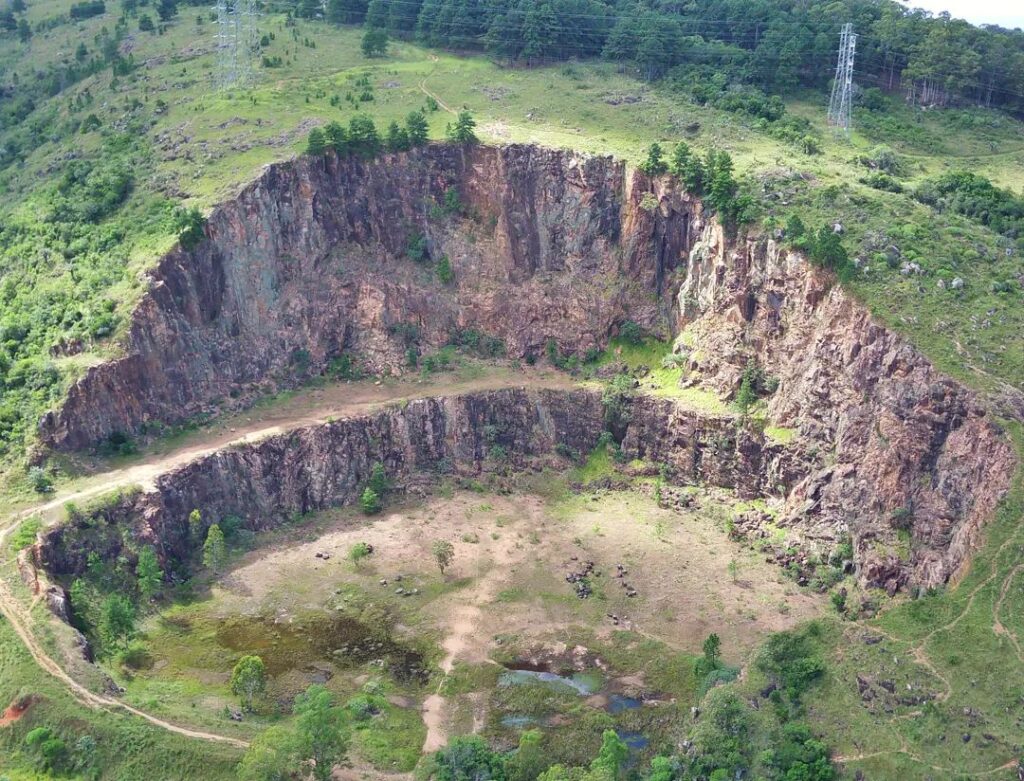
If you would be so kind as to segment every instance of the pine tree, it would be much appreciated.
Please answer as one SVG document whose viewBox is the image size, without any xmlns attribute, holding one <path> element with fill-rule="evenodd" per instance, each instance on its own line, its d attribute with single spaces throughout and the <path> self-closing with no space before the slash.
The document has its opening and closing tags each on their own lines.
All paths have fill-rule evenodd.
<svg viewBox="0 0 1024 781">
<path fill-rule="evenodd" d="M 429 130 L 426 118 L 422 112 L 418 111 L 413 111 L 406 118 L 406 127 L 410 144 L 412 147 L 421 146 L 427 143 Z"/>
<path fill-rule="evenodd" d="M 474 131 L 476 123 L 469 111 L 464 110 L 459 112 L 454 126 L 450 125 L 447 130 L 448 139 L 458 144 L 472 144 L 478 141 Z"/>
<path fill-rule="evenodd" d="M 663 157 L 663 151 L 659 143 L 655 142 L 649 148 L 646 159 L 639 165 L 640 170 L 649 176 L 656 176 L 664 173 L 668 170 L 668 166 Z"/>
<path fill-rule="evenodd" d="M 670 166 L 670 171 L 682 181 L 687 191 L 696 196 L 700 196 L 703 191 L 705 179 L 705 171 L 702 163 L 698 156 L 694 154 L 685 142 L 679 142 L 675 148 Z"/>
<path fill-rule="evenodd" d="M 385 144 L 388 150 L 394 152 L 406 151 L 411 148 L 411 144 L 408 132 L 404 128 L 400 127 L 396 121 L 392 121 L 389 125 L 385 141 Z"/>
<path fill-rule="evenodd" d="M 225 541 L 223 533 L 218 524 L 214 524 L 209 527 L 203 551 L 203 565 L 211 570 L 215 573 L 219 573 L 223 568 L 226 561 L 227 554 Z"/>
<path fill-rule="evenodd" d="M 158 593 L 163 579 L 163 572 L 160 567 L 156 554 L 152 546 L 146 546 L 139 553 L 136 569 L 139 592 L 143 599 L 148 601 Z"/>
<path fill-rule="evenodd" d="M 306 153 L 311 156 L 320 156 L 327 150 L 324 133 L 320 128 L 313 128 L 308 135 Z"/>
</svg>

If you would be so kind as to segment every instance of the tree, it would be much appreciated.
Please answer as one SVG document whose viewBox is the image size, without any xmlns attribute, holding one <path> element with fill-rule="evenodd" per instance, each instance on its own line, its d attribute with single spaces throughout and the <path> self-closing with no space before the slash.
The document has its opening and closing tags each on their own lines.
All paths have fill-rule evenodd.
<svg viewBox="0 0 1024 781">
<path fill-rule="evenodd" d="M 682 181 L 688 192 L 698 196 L 702 194 L 705 180 L 704 166 L 698 156 L 694 154 L 685 142 L 680 142 L 675 148 L 670 166 L 670 171 Z"/>
<path fill-rule="evenodd" d="M 434 755 L 434 781 L 488 781 L 502 778 L 501 755 L 493 752 L 486 741 L 478 735 L 456 736 Z"/>
<path fill-rule="evenodd" d="M 25 745 L 36 757 L 43 770 L 54 772 L 60 771 L 67 757 L 67 750 L 66 745 L 62 739 L 48 727 L 37 727 L 29 732 L 25 738 Z"/>
<path fill-rule="evenodd" d="M 435 540 L 432 545 L 431 551 L 442 575 L 452 562 L 454 557 L 454 547 L 451 542 L 444 540 Z"/>
<path fill-rule="evenodd" d="M 383 497 L 390 490 L 390 482 L 387 476 L 386 470 L 381 462 L 376 462 L 372 465 L 370 476 L 367 483 L 368 487 L 375 491 L 379 496 Z"/>
<path fill-rule="evenodd" d="M 446 132 L 447 136 L 452 142 L 460 144 L 472 144 L 478 141 L 474 131 L 476 123 L 469 111 L 464 110 L 459 112 L 454 125 L 449 125 Z"/>
<path fill-rule="evenodd" d="M 332 121 L 325 126 L 324 131 L 325 143 L 339 155 L 346 153 L 348 149 L 348 135 L 346 130 L 337 121 Z"/>
<path fill-rule="evenodd" d="M 539 729 L 530 729 L 521 734 L 517 751 L 508 756 L 505 762 L 505 775 L 506 781 L 534 781 L 550 764 L 547 753 L 542 744 L 543 735 Z"/>
<path fill-rule="evenodd" d="M 125 649 L 134 632 L 135 626 L 135 608 L 128 599 L 121 595 L 116 594 L 108 597 L 103 604 L 101 615 L 101 632 L 106 639 L 113 644 L 119 644 Z"/>
<path fill-rule="evenodd" d="M 708 670 L 713 670 L 718 668 L 720 661 L 720 654 L 721 642 L 718 634 L 712 633 L 705 640 L 703 644 L 703 659 Z"/>
<path fill-rule="evenodd" d="M 387 52 L 388 42 L 388 35 L 385 29 L 378 27 L 369 27 L 365 32 L 362 39 L 361 48 L 364 56 L 370 58 L 374 57 L 385 56 Z"/>
<path fill-rule="evenodd" d="M 159 17 L 162 22 L 167 22 L 169 21 L 178 14 L 177 0 L 160 0 L 157 6 L 157 12 Z"/>
<path fill-rule="evenodd" d="M 313 762 L 313 777 L 319 781 L 329 781 L 333 766 L 345 758 L 348 743 L 343 709 L 334 707 L 332 694 L 321 685 L 314 684 L 296 699 L 294 713 L 297 718 L 296 728 L 301 757 Z"/>
<path fill-rule="evenodd" d="M 247 655 L 242 657 L 234 667 L 230 681 L 232 692 L 241 697 L 245 709 L 251 711 L 254 697 L 264 692 L 266 688 L 266 671 L 265 666 L 261 658 L 255 655 Z"/>
<path fill-rule="evenodd" d="M 364 490 L 360 498 L 360 505 L 363 513 L 367 515 L 373 515 L 379 513 L 383 507 L 382 501 L 379 495 L 371 488 L 368 485 Z"/>
<path fill-rule="evenodd" d="M 177 214 L 177 224 L 179 231 L 179 241 L 184 249 L 189 250 L 194 249 L 205 237 L 206 219 L 197 207 L 179 210 Z"/>
<path fill-rule="evenodd" d="M 188 516 L 189 534 L 192 541 L 196 544 L 203 538 L 203 528 L 201 512 L 197 509 L 193 509 Z"/>
<path fill-rule="evenodd" d="M 156 29 L 151 17 L 147 14 L 142 14 L 139 18 L 138 24 L 140 32 L 154 32 Z"/>
<path fill-rule="evenodd" d="M 629 756 L 629 750 L 627 745 L 614 730 L 604 730 L 602 737 L 602 745 L 597 756 L 591 763 L 591 771 L 596 772 L 604 771 L 611 778 L 618 778 Z"/>
<path fill-rule="evenodd" d="M 397 121 L 392 121 L 388 128 L 385 140 L 385 145 L 388 150 L 394 152 L 406 151 L 411 148 L 411 144 L 408 132 L 397 123 Z"/>
<path fill-rule="evenodd" d="M 319 156 L 323 155 L 327 148 L 324 133 L 320 128 L 313 128 L 310 132 L 307 139 L 306 153 L 311 156 Z"/>
<path fill-rule="evenodd" d="M 757 396 L 753 384 L 752 377 L 745 371 L 743 375 L 739 389 L 736 394 L 735 403 L 742 415 L 746 415 L 750 408 L 757 400 Z"/>
<path fill-rule="evenodd" d="M 19 39 L 23 43 L 28 43 L 32 37 L 32 31 L 30 26 L 26 19 L 22 18 L 18 22 L 17 30 Z"/>
<path fill-rule="evenodd" d="M 207 531 L 207 536 L 203 548 L 203 565 L 218 574 L 225 565 L 227 553 L 223 532 L 218 524 L 212 524 Z"/>
<path fill-rule="evenodd" d="M 646 159 L 639 165 L 640 170 L 649 176 L 654 176 L 662 174 L 668 170 L 668 166 L 663 157 L 663 151 L 660 145 L 655 142 L 649 147 Z"/>
<path fill-rule="evenodd" d="M 139 592 L 144 600 L 149 601 L 159 592 L 162 582 L 164 573 L 160 567 L 156 554 L 152 546 L 146 546 L 139 553 L 136 569 Z"/>
<path fill-rule="evenodd" d="M 258 734 L 252 741 L 237 769 L 240 781 L 292 781 L 300 765 L 298 737 L 290 730 L 281 726 L 272 726 Z"/>
<path fill-rule="evenodd" d="M 410 145 L 414 147 L 423 145 L 427 143 L 429 127 L 425 115 L 419 111 L 413 111 L 408 114 L 405 122 Z"/>
<path fill-rule="evenodd" d="M 364 114 L 357 114 L 350 119 L 347 135 L 347 146 L 349 150 L 367 158 L 373 158 L 381 149 L 381 140 L 372 118 Z"/>
<path fill-rule="evenodd" d="M 330 23 L 351 25 L 361 24 L 366 16 L 367 8 L 367 0 L 328 0 L 327 11 L 327 19 Z"/>
</svg>

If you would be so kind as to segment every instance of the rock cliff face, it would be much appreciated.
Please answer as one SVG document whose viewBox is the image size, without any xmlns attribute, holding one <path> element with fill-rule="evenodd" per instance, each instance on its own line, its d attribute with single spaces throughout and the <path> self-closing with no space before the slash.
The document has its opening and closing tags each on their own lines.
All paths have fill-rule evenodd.
<svg viewBox="0 0 1024 781">
<path fill-rule="evenodd" d="M 426 352 L 467 328 L 494 335 L 515 357 L 541 353 L 550 338 L 568 353 L 599 345 L 626 319 L 675 334 L 693 382 L 731 397 L 751 359 L 779 383 L 767 402 L 771 426 L 788 428 L 793 437 L 770 436 L 731 417 L 690 412 L 668 400 L 637 396 L 621 441 L 626 455 L 669 466 L 674 478 L 734 488 L 741 497 L 773 496 L 784 499 L 783 525 L 809 549 L 825 552 L 850 535 L 861 582 L 895 591 L 910 585 L 938 585 L 957 573 L 1016 467 L 1012 449 L 969 391 L 937 373 L 911 344 L 879 325 L 825 273 L 767 241 L 728 242 L 697 204 L 667 180 L 652 181 L 609 159 L 517 146 L 498 148 L 433 147 L 370 162 L 329 156 L 270 167 L 259 180 L 211 216 L 205 241 L 192 251 L 175 250 L 154 270 L 152 289 L 137 309 L 124 358 L 92 369 L 72 390 L 64 406 L 41 421 L 45 439 L 60 450 L 88 447 L 117 432 L 133 432 L 153 422 L 177 422 L 230 398 L 238 402 L 275 384 L 298 382 L 346 351 L 371 369 L 401 371 L 408 348 Z M 88 547 L 116 556 L 124 546 L 120 526 L 175 560 L 189 553 L 188 512 L 199 506 L 209 519 L 237 515 L 256 530 L 297 514 L 355 500 L 375 460 L 408 486 L 439 464 L 470 471 L 482 469 L 489 446 L 499 444 L 520 461 L 550 457 L 555 444 L 589 452 L 604 426 L 601 400 L 595 392 L 503 392 L 413 402 L 404 409 L 307 429 L 207 457 L 161 478 L 156 491 L 99 511 L 91 525 L 74 523 L 49 532 L 38 550 L 41 563 L 58 573 L 78 572 Z M 444 285 L 430 264 L 444 256 L 451 260 L 455 281 Z M 432 261 L 416 263 L 405 254 L 423 236 Z"/>
<path fill-rule="evenodd" d="M 753 359 L 780 383 L 769 401 L 769 416 L 776 425 L 796 428 L 804 453 L 801 478 L 789 494 L 784 522 L 809 539 L 835 539 L 847 529 L 854 539 L 862 581 L 894 591 L 910 582 L 928 586 L 943 583 L 964 563 L 980 529 L 1007 488 L 1015 465 L 1014 451 L 968 390 L 936 372 L 920 352 L 898 335 L 873 322 L 867 310 L 849 297 L 829 274 L 809 267 L 806 261 L 766 240 L 729 246 L 715 225 L 700 229 L 678 297 L 685 330 L 682 338 L 694 378 L 724 394 L 734 393 L 747 362 Z"/>
<path fill-rule="evenodd" d="M 190 537 L 188 514 L 200 507 L 206 524 L 235 515 L 252 531 L 269 529 L 301 514 L 357 501 L 375 462 L 383 463 L 397 490 L 411 490 L 451 473 L 475 475 L 484 470 L 503 470 L 549 461 L 563 469 L 570 463 L 555 452 L 586 454 L 593 449 L 604 428 L 604 412 L 599 392 L 510 389 L 476 394 L 418 400 L 374 414 L 301 429 L 254 444 L 228 449 L 200 459 L 159 478 L 155 491 L 117 497 L 45 533 L 36 548 L 36 562 L 50 573 L 65 576 L 83 573 L 90 550 L 111 561 L 152 543 L 167 566 L 189 559 L 196 541 Z M 753 436 L 753 446 L 741 447 L 731 420 L 681 412 L 670 402 L 639 397 L 634 404 L 624 446 L 639 456 L 657 456 L 671 464 L 677 479 L 759 491 L 771 458 L 761 458 L 759 437 Z M 503 448 L 509 461 L 495 462 L 489 453 L 496 444 Z M 657 442 L 657 453 L 650 452 L 647 441 Z"/>
<path fill-rule="evenodd" d="M 332 359 L 346 352 L 371 371 L 402 371 L 409 347 L 422 352 L 444 344 L 462 329 L 474 329 L 500 339 L 510 356 L 540 355 L 551 338 L 568 354 L 603 344 L 619 323 L 628 318 L 667 334 L 675 286 L 670 279 L 689 249 L 691 220 L 700 207 L 687 197 L 632 173 L 611 159 L 525 146 L 463 148 L 434 144 L 421 150 L 368 161 L 331 155 L 269 166 L 258 180 L 210 216 L 205 239 L 193 251 L 174 250 L 153 270 L 151 287 L 134 314 L 123 358 L 91 369 L 72 389 L 62 407 L 41 420 L 41 434 L 48 445 L 65 450 L 90 447 L 115 433 L 133 433 L 153 422 L 177 423 L 219 404 L 243 402 L 250 395 L 321 373 Z M 443 284 L 434 268 L 443 256 L 449 258 L 455 280 Z M 410 245 L 422 238 L 428 257 L 417 262 L 408 257 Z M 662 196 L 654 207 L 643 195 L 654 189 Z"/>
</svg>

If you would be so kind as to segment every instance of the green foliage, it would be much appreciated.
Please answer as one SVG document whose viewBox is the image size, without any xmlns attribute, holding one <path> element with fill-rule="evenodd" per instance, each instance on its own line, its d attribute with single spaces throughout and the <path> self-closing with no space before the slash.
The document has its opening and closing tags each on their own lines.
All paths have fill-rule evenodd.
<svg viewBox="0 0 1024 781">
<path fill-rule="evenodd" d="M 327 373 L 331 378 L 339 380 L 357 380 L 362 379 L 364 375 L 363 371 L 359 368 L 354 358 L 349 353 L 344 353 L 331 359 L 328 364 Z"/>
<path fill-rule="evenodd" d="M 534 781 L 550 764 L 547 758 L 547 752 L 543 745 L 543 735 L 539 729 L 531 729 L 523 732 L 520 736 L 517 750 L 509 755 L 504 762 L 504 776 L 507 781 Z"/>
<path fill-rule="evenodd" d="M 38 765 L 42 770 L 50 772 L 60 772 L 64 767 L 68 758 L 68 751 L 65 743 L 50 727 L 38 727 L 31 730 L 25 737 L 24 744 L 27 749 L 35 758 Z"/>
<path fill-rule="evenodd" d="M 705 181 L 705 173 L 703 164 L 699 157 L 695 154 L 685 142 L 680 142 L 675 147 L 670 165 L 670 172 L 682 181 L 687 191 L 696 196 L 700 196 L 703 192 Z"/>
<path fill-rule="evenodd" d="M 478 735 L 455 736 L 440 750 L 433 756 L 434 780 L 440 781 L 504 781 L 504 769 L 501 755 L 492 751 L 486 741 Z"/>
<path fill-rule="evenodd" d="M 363 513 L 367 515 L 373 515 L 379 513 L 383 508 L 383 502 L 379 494 L 372 489 L 371 487 L 367 486 L 362 493 L 360 497 L 360 507 Z"/>
<path fill-rule="evenodd" d="M 772 747 L 766 752 L 763 761 L 766 766 L 772 769 L 781 781 L 834 781 L 835 771 L 830 761 L 827 746 L 813 735 L 808 726 L 801 722 L 789 722 L 784 725 L 781 730 L 774 738 Z"/>
<path fill-rule="evenodd" d="M 405 121 L 405 125 L 411 147 L 416 147 L 425 145 L 428 139 L 429 127 L 425 115 L 420 111 L 413 111 L 408 114 Z"/>
<path fill-rule="evenodd" d="M 194 208 L 177 210 L 176 219 L 176 224 L 179 242 L 184 249 L 189 250 L 194 249 L 205 237 L 206 219 L 198 209 Z"/>
<path fill-rule="evenodd" d="M 987 178 L 970 172 L 961 171 L 947 174 L 923 182 L 914 192 L 914 198 L 941 211 L 951 211 L 974 220 L 998 233 L 1018 239 L 1018 245 L 1024 250 L 1024 196 L 1018 196 L 1008 190 L 997 188 Z"/>
<path fill-rule="evenodd" d="M 20 523 L 17 528 L 12 534 L 10 540 L 10 544 L 13 550 L 17 552 L 35 543 L 38 532 L 43 528 L 43 520 L 38 516 L 32 516 Z"/>
<path fill-rule="evenodd" d="M 294 709 L 296 720 L 296 735 L 301 757 L 313 763 L 312 774 L 317 781 L 326 781 L 330 779 L 333 767 L 345 758 L 348 745 L 347 726 L 344 709 L 334 706 L 332 693 L 320 685 L 313 685 L 296 698 Z"/>
<path fill-rule="evenodd" d="M 212 524 L 207 531 L 206 538 L 203 547 L 203 565 L 217 574 L 221 572 L 226 564 L 227 554 L 225 539 L 219 524 Z"/>
<path fill-rule="evenodd" d="M 267 680 L 265 665 L 260 657 L 256 655 L 244 655 L 233 668 L 230 684 L 233 693 L 241 697 L 243 705 L 247 710 L 251 710 L 255 696 L 265 693 Z"/>
<path fill-rule="evenodd" d="M 398 152 L 407 151 L 411 148 L 411 144 L 408 132 L 405 128 L 401 127 L 395 120 L 389 124 L 384 143 L 387 150 L 391 152 Z"/>
<path fill-rule="evenodd" d="M 439 280 L 442 284 L 447 285 L 453 282 L 455 278 L 454 271 L 447 255 L 442 255 L 435 266 L 435 272 Z"/>
<path fill-rule="evenodd" d="M 825 672 L 824 662 L 814 642 L 815 626 L 812 624 L 803 629 L 777 633 L 771 636 L 762 649 L 756 661 L 757 668 L 776 682 L 789 699 L 798 703 L 801 697 Z"/>
<path fill-rule="evenodd" d="M 361 44 L 361 49 L 364 56 L 369 58 L 386 56 L 388 43 L 388 34 L 386 30 L 376 27 L 369 27 L 364 33 Z"/>
<path fill-rule="evenodd" d="M 139 592 L 143 600 L 148 601 L 159 593 L 162 583 L 164 573 L 160 567 L 155 551 L 152 546 L 145 546 L 139 552 L 136 570 Z"/>
<path fill-rule="evenodd" d="M 362 560 L 371 555 L 373 550 L 371 546 L 365 542 L 359 542 L 351 546 L 348 553 L 348 559 L 358 566 Z"/>
<path fill-rule="evenodd" d="M 612 378 L 605 387 L 602 393 L 602 403 L 606 428 L 614 435 L 621 432 L 630 421 L 632 400 L 635 395 L 636 381 L 627 375 L 619 374 Z"/>
<path fill-rule="evenodd" d="M 451 542 L 444 540 L 436 540 L 432 543 L 431 552 L 433 557 L 442 575 L 451 564 L 454 558 L 454 547 Z"/>
<path fill-rule="evenodd" d="M 750 375 L 745 371 L 742 376 L 741 383 L 736 395 L 735 403 L 741 414 L 746 415 L 751 407 L 757 400 L 757 396 L 754 390 Z"/>
<path fill-rule="evenodd" d="M 188 526 L 190 539 L 194 545 L 198 545 L 200 541 L 204 539 L 204 529 L 201 512 L 197 509 L 193 509 L 189 514 L 188 519 Z"/>
<path fill-rule="evenodd" d="M 326 137 L 324 131 L 319 128 L 313 128 L 310 132 L 307 138 L 306 154 L 313 156 L 319 156 L 325 153 L 328 147 Z"/>
<path fill-rule="evenodd" d="M 449 140 L 458 144 L 472 144 L 478 141 L 475 132 L 476 123 L 469 111 L 463 110 L 458 113 L 455 124 L 447 127 L 446 134 Z"/>
<path fill-rule="evenodd" d="M 645 339 L 645 335 L 643 329 L 635 321 L 627 320 L 620 326 L 618 336 L 620 341 L 625 344 L 635 346 L 639 346 L 643 344 Z"/>
<path fill-rule="evenodd" d="M 256 734 L 238 767 L 238 778 L 242 781 L 291 781 L 295 776 L 301 762 L 299 737 L 291 730 L 282 726 L 272 726 Z"/>
<path fill-rule="evenodd" d="M 848 278 L 852 271 L 852 265 L 838 233 L 829 225 L 822 225 L 809 241 L 807 249 L 808 256 L 812 263 L 831 269 L 842 279 Z"/>
<path fill-rule="evenodd" d="M 127 648 L 128 642 L 134 635 L 135 629 L 135 609 L 131 602 L 124 596 L 119 594 L 114 594 L 107 597 L 102 606 L 101 623 L 100 629 L 106 642 L 113 646 Z"/>
<path fill-rule="evenodd" d="M 668 171 L 668 164 L 664 159 L 664 153 L 660 145 L 655 142 L 650 145 L 645 160 L 640 163 L 638 167 L 642 172 L 649 176 L 655 176 L 663 174 Z"/>
</svg>

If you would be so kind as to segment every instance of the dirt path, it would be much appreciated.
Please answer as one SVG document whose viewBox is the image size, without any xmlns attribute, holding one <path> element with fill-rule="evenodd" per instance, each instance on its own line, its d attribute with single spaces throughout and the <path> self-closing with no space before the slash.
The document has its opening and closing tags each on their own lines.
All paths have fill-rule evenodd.
<svg viewBox="0 0 1024 781">
<path fill-rule="evenodd" d="M 457 657 L 465 656 L 472 648 L 472 640 L 483 618 L 483 607 L 495 599 L 500 581 L 499 575 L 504 572 L 512 557 L 508 554 L 506 560 L 495 564 L 465 595 L 466 601 L 452 611 L 447 633 L 442 643 L 445 655 L 438 665 L 445 674 L 434 693 L 425 699 L 422 707 L 424 724 L 428 728 L 422 750 L 424 754 L 436 751 L 447 743 L 448 735 L 444 722 L 448 708 L 447 698 L 441 692 L 447 677 L 451 672 Z M 485 655 L 469 661 L 490 661 Z"/>
<path fill-rule="evenodd" d="M 146 455 L 140 463 L 94 475 L 84 487 L 57 492 L 51 499 L 13 514 L 0 530 L 0 550 L 6 550 L 7 539 L 24 519 L 32 515 L 41 515 L 48 526 L 58 520 L 56 511 L 70 501 L 79 501 L 120 488 L 136 485 L 151 489 L 160 475 L 227 446 L 256 441 L 303 426 L 325 422 L 330 418 L 354 417 L 389 403 L 435 395 L 452 395 L 511 387 L 550 388 L 570 388 L 574 383 L 567 376 L 550 373 L 502 371 L 468 379 L 442 375 L 427 383 L 384 385 L 370 383 L 338 384 L 327 388 L 304 391 L 263 414 L 258 410 L 232 416 L 211 429 L 188 436 L 185 443 L 164 452 Z M 93 709 L 119 709 L 137 716 L 156 726 L 187 737 L 247 748 L 248 742 L 239 739 L 180 726 L 156 717 L 114 698 L 93 692 L 74 680 L 45 650 L 32 631 L 33 618 L 11 591 L 7 582 L 0 578 L 0 612 L 9 622 L 39 667 L 60 681 L 76 701 Z M 451 666 L 462 645 L 473 632 L 474 613 L 480 615 L 477 604 L 491 599 L 490 582 L 485 577 L 479 585 L 474 605 L 469 605 L 449 639 L 446 673 Z M 437 712 L 443 712 L 442 697 Z M 0 564 L 12 563 L 5 558 Z"/>
</svg>

